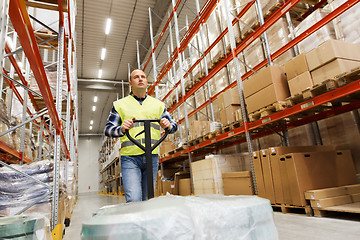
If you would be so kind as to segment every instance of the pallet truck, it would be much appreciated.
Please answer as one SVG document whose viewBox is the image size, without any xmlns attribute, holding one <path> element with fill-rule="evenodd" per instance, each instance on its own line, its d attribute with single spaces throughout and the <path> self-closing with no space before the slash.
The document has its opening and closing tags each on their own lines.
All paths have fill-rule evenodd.
<svg viewBox="0 0 360 240">
<path fill-rule="evenodd" d="M 155 144 L 151 146 L 151 135 L 150 126 L 152 122 L 160 122 L 160 119 L 136 119 L 132 121 L 134 122 L 132 123 L 144 123 L 144 130 L 138 133 L 135 137 L 139 136 L 140 134 L 145 133 L 145 146 L 142 145 L 142 144 L 132 137 L 130 135 L 128 130 L 124 131 L 129 140 L 132 142 L 145 152 L 146 161 L 147 183 L 147 187 L 148 199 L 154 198 L 154 186 L 153 175 L 152 156 L 152 152 L 160 143 L 164 141 L 167 136 L 170 130 L 166 128 L 164 134 Z"/>
</svg>

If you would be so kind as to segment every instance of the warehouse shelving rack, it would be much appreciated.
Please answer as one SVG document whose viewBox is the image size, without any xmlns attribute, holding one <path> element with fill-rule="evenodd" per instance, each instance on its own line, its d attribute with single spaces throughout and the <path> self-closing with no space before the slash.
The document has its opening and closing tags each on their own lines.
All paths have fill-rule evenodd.
<svg viewBox="0 0 360 240">
<path fill-rule="evenodd" d="M 0 79 L 1 97 L 3 92 L 4 80 L 8 87 L 7 96 L 8 100 L 8 109 L 11 109 L 13 93 L 23 106 L 23 114 L 22 123 L 6 132 L 22 127 L 20 151 L 17 151 L 4 143 L 0 142 L 2 157 L 1 165 L 12 168 L 5 162 L 19 164 L 31 162 L 29 158 L 24 155 L 25 127 L 28 122 L 32 132 L 34 124 L 38 130 L 38 161 L 45 157 L 42 148 L 43 141 L 49 145 L 48 158 L 54 160 L 54 176 L 53 187 L 45 197 L 52 194 L 52 210 L 51 229 L 58 225 L 58 215 L 60 179 L 60 159 L 66 160 L 65 176 L 68 180 L 68 162 L 72 160 L 75 164 L 75 186 L 77 179 L 77 162 L 78 124 L 77 99 L 76 54 L 75 36 L 72 32 L 71 25 L 74 21 L 75 1 L 47 1 L 27 2 L 20 0 L 4 0 L 1 6 L 2 14 L 0 48 L 1 52 L 0 64 L 3 69 Z M 50 65 L 57 64 L 56 98 L 52 95 L 43 60 L 39 48 L 46 44 L 57 53 L 57 59 Z M 27 6 L 57 11 L 59 15 L 59 29 L 58 33 L 28 14 Z M 52 32 L 45 40 L 40 38 L 38 33 L 34 30 L 30 18 Z M 12 34 L 15 47 L 18 39 L 21 47 L 12 50 L 6 42 L 7 34 Z M 14 57 L 22 53 L 22 60 L 26 59 L 26 69 L 24 74 Z M 34 77 L 40 90 L 40 94 L 31 89 L 29 84 L 30 74 Z M 67 83 L 67 89 L 62 89 L 64 63 L 65 61 L 65 75 Z M 10 60 L 10 75 L 5 69 L 5 58 Z M 65 23 L 64 14 L 65 10 L 67 14 L 67 34 L 65 30 Z M 24 95 L 20 94 L 16 86 L 24 87 Z M 14 32 L 8 33 L 10 18 Z M 31 101 L 31 106 L 28 106 L 28 96 Z M 47 59 L 47 53 L 44 53 L 44 58 Z M 19 212 L 19 214 L 30 207 L 30 206 Z M 67 110 L 63 112 L 63 105 Z M 32 107 L 36 112 L 31 112 Z M 22 81 L 17 81 L 15 77 Z M 63 97 L 63 92 L 67 93 Z M 65 114 L 65 119 L 61 116 Z"/>
<path fill-rule="evenodd" d="M 167 74 L 171 74 L 170 70 L 175 68 L 175 63 L 179 61 L 180 76 L 175 76 L 178 80 L 162 100 L 164 101 L 181 84 L 182 96 L 176 96 L 176 102 L 168 110 L 172 113 L 183 104 L 184 108 L 184 118 L 178 120 L 178 124 L 185 121 L 187 127 L 189 118 L 209 105 L 223 92 L 238 85 L 240 96 L 244 96 L 241 81 L 235 81 L 213 96 L 189 113 L 186 112 L 186 100 L 202 87 L 232 60 L 236 59 L 249 45 L 263 34 L 282 17 L 286 17 L 290 26 L 290 11 L 301 0 L 291 0 L 285 1 L 263 21 L 261 10 L 257 12 L 260 17 L 260 24 L 246 37 L 236 45 L 234 36 L 229 29 L 246 13 L 253 4 L 260 4 L 257 0 L 249 1 L 234 19 L 228 23 L 228 26 L 218 37 L 195 63 L 185 73 L 181 63 L 182 59 L 181 55 L 185 50 L 191 40 L 200 29 L 201 25 L 207 20 L 219 1 L 208 0 L 199 13 L 181 40 L 176 38 L 177 46 L 172 52 L 156 77 L 153 84 L 148 91 L 150 95 L 154 93 L 156 86 L 164 80 Z M 253 149 L 251 140 L 277 132 L 283 132 L 282 136 L 288 145 L 287 129 L 310 123 L 359 108 L 360 102 L 354 98 L 348 97 L 360 90 L 360 79 L 346 85 L 320 95 L 255 121 L 249 123 L 244 98 L 241 99 L 242 113 L 244 121 L 241 126 L 200 143 L 179 150 L 173 154 L 160 159 L 161 163 L 167 162 L 180 161 L 187 159 L 191 162 L 192 157 L 203 155 L 210 151 L 214 151 L 244 142 L 248 142 L 249 152 Z M 266 58 L 250 70 L 241 76 L 237 70 L 237 79 L 245 80 L 266 65 L 271 65 L 273 60 L 292 48 L 297 54 L 297 44 L 309 36 L 359 2 L 359 0 L 348 0 L 298 36 L 294 37 L 289 42 L 273 53 L 266 51 Z M 230 33 L 231 48 L 215 67 L 209 70 L 207 74 L 189 90 L 185 94 L 183 82 L 185 78 L 203 59 L 217 43 L 221 41 L 228 32 Z M 155 45 L 152 46 L 151 53 L 143 69 L 145 70 L 150 59 L 155 53 L 158 43 L 166 30 L 167 26 L 171 27 L 171 21 L 174 16 L 175 34 L 179 33 L 176 17 L 176 9 L 180 1 L 176 3 L 173 0 L 173 10 Z M 333 101 L 350 103 L 333 106 L 329 109 L 318 111 L 320 107 Z M 323 6 L 327 2 L 323 0 L 314 5 L 314 10 Z M 313 115 L 306 117 L 299 117 L 299 114 L 308 112 L 312 111 Z M 302 15 L 303 19 L 311 13 L 311 9 Z M 153 62 L 153 67 L 156 72 L 156 62 Z M 229 9 L 227 9 L 228 18 L 230 16 Z M 256 181 L 253 177 L 254 182 L 256 187 Z M 251 153 L 250 160 L 252 166 Z"/>
</svg>

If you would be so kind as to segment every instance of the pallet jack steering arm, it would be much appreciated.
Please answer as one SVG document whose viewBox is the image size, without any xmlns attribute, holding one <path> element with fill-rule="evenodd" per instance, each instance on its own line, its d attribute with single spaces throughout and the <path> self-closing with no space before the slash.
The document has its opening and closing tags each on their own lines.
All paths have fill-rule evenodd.
<svg viewBox="0 0 360 240">
<path fill-rule="evenodd" d="M 165 129 L 165 134 L 153 145 L 151 145 L 151 138 L 150 123 L 153 122 L 160 122 L 160 119 L 137 119 L 133 120 L 134 123 L 139 122 L 145 123 L 144 124 L 144 131 L 140 132 L 138 135 L 141 133 L 145 132 L 145 146 L 142 145 L 142 144 L 132 137 L 130 135 L 128 130 L 124 131 L 129 140 L 132 142 L 145 152 L 147 172 L 147 185 L 148 199 L 150 199 L 154 197 L 154 186 L 153 177 L 152 156 L 152 151 L 163 141 L 164 141 L 167 136 L 169 132 L 168 128 Z"/>
</svg>

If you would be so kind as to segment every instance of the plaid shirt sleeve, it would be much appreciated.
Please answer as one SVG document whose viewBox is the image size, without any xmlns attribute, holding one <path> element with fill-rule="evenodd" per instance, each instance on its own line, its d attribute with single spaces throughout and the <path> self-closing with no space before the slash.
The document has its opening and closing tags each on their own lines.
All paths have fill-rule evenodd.
<svg viewBox="0 0 360 240">
<path fill-rule="evenodd" d="M 167 110 L 166 108 L 165 108 L 163 113 L 161 117 L 162 118 L 166 118 L 170 121 L 171 127 L 169 131 L 169 134 L 175 133 L 177 130 L 177 125 L 176 121 L 175 121 Z"/>
<path fill-rule="evenodd" d="M 122 121 L 119 114 L 118 113 L 113 106 L 112 108 L 106 124 L 105 127 L 105 135 L 109 137 L 120 137 L 124 136 L 124 135 L 121 130 L 122 128 Z"/>
</svg>

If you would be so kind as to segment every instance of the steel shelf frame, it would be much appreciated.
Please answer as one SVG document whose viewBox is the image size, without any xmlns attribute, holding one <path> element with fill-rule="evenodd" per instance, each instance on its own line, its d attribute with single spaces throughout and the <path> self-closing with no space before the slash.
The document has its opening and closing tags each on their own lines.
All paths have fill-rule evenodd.
<svg viewBox="0 0 360 240">
<path fill-rule="evenodd" d="M 78 139 L 77 128 L 77 110 L 71 110 L 74 102 L 77 107 L 77 101 L 73 101 L 71 93 L 71 82 L 75 90 L 77 89 L 77 81 L 76 76 L 72 75 L 69 70 L 72 67 L 76 69 L 76 56 L 72 49 L 73 41 L 72 43 L 71 23 L 74 18 L 70 13 L 73 4 L 72 0 L 68 2 L 68 38 L 65 37 L 63 2 L 58 0 L 59 23 L 58 44 L 57 76 L 56 97 L 56 104 L 52 95 L 41 57 L 36 39 L 27 10 L 25 1 L 21 0 L 11 0 L 1 4 L 1 10 L 8 2 L 8 14 L 4 14 L 5 18 L 9 15 L 15 31 L 14 36 L 14 41 L 18 35 L 23 52 L 23 62 L 26 55 L 26 71 L 24 77 L 14 57 L 15 54 L 20 53 L 19 49 L 13 52 L 5 42 L 5 37 L 1 36 L 1 40 L 4 40 L 4 46 L 0 46 L 2 54 L 4 49 L 11 64 L 10 78 L 4 68 L 1 77 L 1 87 L 3 84 L 2 80 L 4 75 L 7 83 L 23 106 L 23 122 L 15 128 L 22 126 L 21 140 L 25 138 L 25 124 L 30 122 L 30 130 L 34 124 L 40 129 L 38 136 L 39 147 L 38 152 L 39 154 L 38 159 L 42 158 L 41 144 L 44 138 L 47 140 L 50 147 L 52 145 L 45 136 L 43 131 L 46 130 L 50 132 L 54 129 L 56 137 L 50 136 L 55 139 L 54 152 L 54 176 L 53 189 L 48 194 L 53 194 L 52 215 L 51 227 L 53 230 L 58 223 L 58 214 L 60 163 L 61 158 L 66 159 L 65 175 L 67 180 L 68 174 L 68 162 L 71 160 L 75 162 L 75 168 L 77 163 L 77 150 L 76 148 Z M 33 94 L 40 96 L 28 88 L 28 82 L 30 71 L 30 67 L 36 80 L 46 107 L 45 109 L 39 109 Z M 63 130 L 61 126 L 62 102 L 63 101 L 62 94 L 63 64 L 65 60 L 65 65 L 67 85 L 66 94 L 67 105 L 66 118 L 66 126 Z M 2 142 L 0 142 L 0 147 L 5 153 L 5 160 L 8 153 L 18 158 L 28 162 L 31 160 L 23 156 L 24 143 L 22 140 L 19 153 Z M 47 123 L 43 117 L 40 122 L 31 122 L 45 113 L 48 112 L 50 117 L 50 130 Z M 27 105 L 27 99 L 28 95 L 36 112 L 33 115 Z M 14 82 L 24 88 L 24 99 L 15 87 Z M 22 83 L 16 82 L 13 78 L 13 73 L 16 71 Z M 1 66 L 5 55 L 1 54 Z M 77 167 L 75 170 L 75 179 L 77 179 Z M 4 26 L 2 21 L 1 27 L 3 31 Z M 28 113 L 30 119 L 27 119 L 26 113 Z M 28 205 L 23 211 L 29 208 Z M 49 151 L 49 159 L 51 155 Z M 64 135 L 65 130 L 66 138 Z"/>
<path fill-rule="evenodd" d="M 265 20 L 263 25 L 259 26 L 255 31 L 248 36 L 234 48 L 231 54 L 227 54 L 227 56 L 210 71 L 208 76 L 206 76 L 188 92 L 179 99 L 168 111 L 172 112 L 176 109 L 193 94 L 240 53 L 271 26 L 297 4 L 300 0 L 290 0 L 285 2 L 282 6 Z M 358 82 L 354 82 L 350 84 L 305 102 L 271 115 L 266 118 L 245 124 L 249 131 L 259 128 L 306 110 L 303 104 L 310 104 L 309 108 L 312 108 L 355 92 L 359 91 Z M 270 54 L 270 60 L 272 61 L 288 50 L 297 46 L 295 45 L 343 13 L 354 5 L 360 0 L 349 0 L 343 4 L 298 36 L 293 38 L 291 41 L 272 54 Z M 190 152 L 197 151 L 202 148 L 219 143 L 228 138 L 245 133 L 245 125 L 227 133 L 221 134 L 219 136 L 171 155 L 160 160 L 161 163 L 181 156 Z M 316 121 L 334 115 L 355 109 L 359 106 L 359 102 L 355 102 L 318 114 L 314 116 L 292 122 L 288 122 L 283 126 L 287 129 Z M 210 52 L 211 48 L 219 42 L 228 31 L 226 28 L 209 48 L 205 53 Z M 213 96 L 211 100 L 216 99 L 219 94 L 237 85 L 237 82 L 233 82 L 220 92 Z M 250 8 L 255 1 L 250 1 L 237 16 L 240 17 Z M 266 59 L 253 68 L 257 71 L 268 64 L 268 59 Z M 263 133 L 253 134 L 254 138 L 260 137 L 267 134 L 273 133 L 270 130 Z M 253 71 L 249 71 L 241 77 L 242 81 L 252 75 Z M 164 101 L 179 84 L 179 80 L 164 98 Z M 200 110 L 207 106 L 209 102 L 206 102 L 196 109 Z M 198 110 L 194 110 L 187 116 L 189 117 L 195 114 Z M 232 22 L 233 26 L 237 21 L 236 17 Z M 274 129 L 281 131 L 281 126 Z M 185 118 L 178 120 L 181 124 Z M 196 65 L 203 59 L 198 59 Z M 157 80 L 160 81 L 160 75 Z M 192 67 L 189 72 L 194 68 Z"/>
</svg>

